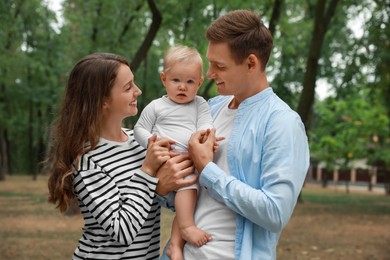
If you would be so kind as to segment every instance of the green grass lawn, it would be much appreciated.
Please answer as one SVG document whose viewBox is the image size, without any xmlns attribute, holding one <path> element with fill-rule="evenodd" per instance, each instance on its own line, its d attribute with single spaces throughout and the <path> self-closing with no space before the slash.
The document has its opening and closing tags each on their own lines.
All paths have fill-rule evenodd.
<svg viewBox="0 0 390 260">
<path fill-rule="evenodd" d="M 325 189 L 315 185 L 306 185 L 302 192 L 303 203 L 298 204 L 290 221 L 283 232 L 278 247 L 278 259 L 389 259 L 390 253 L 390 197 L 379 194 L 356 192 L 347 193 L 329 188 Z M 27 176 L 11 176 L 4 182 L 0 182 L 0 259 L 70 259 L 81 233 L 83 221 L 80 215 L 70 216 L 65 216 L 59 213 L 51 204 L 47 203 L 47 176 L 39 176 L 38 181 L 33 181 Z M 170 235 L 170 230 L 173 213 L 163 208 L 162 213 L 161 245 L 163 246 Z"/>
<path fill-rule="evenodd" d="M 390 214 L 390 197 L 388 196 L 378 194 L 374 195 L 365 193 L 348 194 L 341 191 L 335 192 L 331 190 L 327 189 L 319 188 L 314 189 L 303 189 L 302 195 L 304 203 L 308 203 L 317 205 L 322 207 L 322 211 L 325 212 L 342 213 L 357 214 L 361 213 L 368 214 Z"/>
</svg>

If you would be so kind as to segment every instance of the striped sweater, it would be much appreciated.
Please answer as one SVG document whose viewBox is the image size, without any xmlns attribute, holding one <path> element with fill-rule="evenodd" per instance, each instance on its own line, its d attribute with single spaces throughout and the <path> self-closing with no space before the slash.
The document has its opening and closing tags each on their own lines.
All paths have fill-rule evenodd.
<svg viewBox="0 0 390 260">
<path fill-rule="evenodd" d="M 157 183 L 157 178 L 152 177 L 141 171 L 140 168 L 144 159 L 146 150 L 137 143 L 134 139 L 132 130 L 126 130 L 129 137 L 128 141 L 123 143 L 113 142 L 101 139 L 96 148 L 81 157 L 78 169 L 74 175 L 73 183 L 75 192 L 79 202 L 79 206 L 85 222 L 82 235 L 72 259 L 158 259 L 159 255 L 160 231 L 160 206 L 155 199 L 155 191 Z"/>
</svg>

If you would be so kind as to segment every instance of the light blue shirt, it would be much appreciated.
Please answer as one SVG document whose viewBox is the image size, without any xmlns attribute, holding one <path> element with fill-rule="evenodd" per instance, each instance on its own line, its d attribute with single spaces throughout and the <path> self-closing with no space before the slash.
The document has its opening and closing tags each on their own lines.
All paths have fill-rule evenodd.
<svg viewBox="0 0 390 260">
<path fill-rule="evenodd" d="M 297 113 L 293 110 L 273 92 L 270 87 L 245 100 L 239 105 L 228 145 L 227 161 L 230 171 L 229 176 L 213 162 L 209 162 L 201 173 L 199 181 L 209 192 L 214 199 L 223 203 L 237 213 L 236 224 L 236 233 L 235 258 L 240 260 L 257 259 L 276 259 L 276 246 L 282 230 L 290 219 L 306 176 L 309 165 L 309 156 L 308 142 L 303 123 Z M 227 105 L 230 96 L 218 96 L 208 101 L 214 118 L 223 105 Z"/>
<path fill-rule="evenodd" d="M 276 246 L 282 230 L 290 219 L 306 176 L 309 165 L 309 155 L 308 142 L 304 127 L 299 115 L 295 112 L 273 92 L 270 87 L 245 100 L 239 106 L 229 141 L 227 159 L 230 171 L 230 177 L 213 162 L 208 163 L 200 175 L 200 184 L 206 187 L 213 198 L 223 203 L 237 213 L 236 226 L 236 235 L 235 258 L 244 260 L 249 259 L 276 259 Z M 230 97 L 226 96 L 218 96 L 209 101 L 211 111 L 213 118 Z"/>
</svg>

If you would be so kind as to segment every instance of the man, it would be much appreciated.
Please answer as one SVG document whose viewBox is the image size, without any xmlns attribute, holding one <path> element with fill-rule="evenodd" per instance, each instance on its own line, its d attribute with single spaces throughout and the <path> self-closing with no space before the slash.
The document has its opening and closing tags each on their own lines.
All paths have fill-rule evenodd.
<svg viewBox="0 0 390 260">
<path fill-rule="evenodd" d="M 207 77 L 215 80 L 219 95 L 209 101 L 215 129 L 207 132 L 203 131 L 193 134 L 189 142 L 189 153 L 197 170 L 200 174 L 199 180 L 201 187 L 195 215 L 195 222 L 198 227 L 211 234 L 212 240 L 198 248 L 186 243 L 183 254 L 185 259 L 276 259 L 276 246 L 282 230 L 290 219 L 305 178 L 309 164 L 309 153 L 307 137 L 299 115 L 295 112 L 274 93 L 268 83 L 265 70 L 272 48 L 272 36 L 263 23 L 260 16 L 254 12 L 245 10 L 237 10 L 221 16 L 209 26 L 206 35 L 209 43 L 206 57 L 210 64 Z M 217 153 L 213 152 L 215 136 L 226 138 L 219 143 Z M 169 253 L 175 252 L 176 245 L 170 244 Z"/>
</svg>

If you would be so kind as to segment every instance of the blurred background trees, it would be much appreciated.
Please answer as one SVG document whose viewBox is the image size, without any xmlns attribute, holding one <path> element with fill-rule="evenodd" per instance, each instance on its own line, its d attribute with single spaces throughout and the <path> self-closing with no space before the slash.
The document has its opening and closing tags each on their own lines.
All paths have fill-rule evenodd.
<svg viewBox="0 0 390 260">
<path fill-rule="evenodd" d="M 390 169 L 390 21 L 390 0 L 363 0 L 357 5 L 355 1 L 321 0 L 265 0 L 261 1 L 245 0 L 191 0 L 182 2 L 171 0 L 118 0 L 114 1 L 94 0 L 62 0 L 61 12 L 53 12 L 47 0 L 6 0 L 0 2 L 0 179 L 4 180 L 7 174 L 25 173 L 34 176 L 41 171 L 40 164 L 46 152 L 49 125 L 53 120 L 61 99 L 69 70 L 81 57 L 93 52 L 114 52 L 129 58 L 138 85 L 144 90 L 139 100 L 140 111 L 151 100 L 164 94 L 159 75 L 163 54 L 169 46 L 177 43 L 186 44 L 197 48 L 204 57 L 208 45 L 204 35 L 207 26 L 220 15 L 235 9 L 251 9 L 259 12 L 274 35 L 274 49 L 269 63 L 268 72 L 270 84 L 278 94 L 301 115 L 310 139 L 311 153 L 314 161 L 323 161 L 332 169 L 341 158 L 345 165 L 352 160 L 367 158 L 370 164 Z M 207 99 L 216 95 L 212 82 L 206 79 L 199 93 Z M 135 117 L 125 122 L 129 128 L 137 121 Z M 205 70 L 209 66 L 205 58 Z"/>
</svg>

